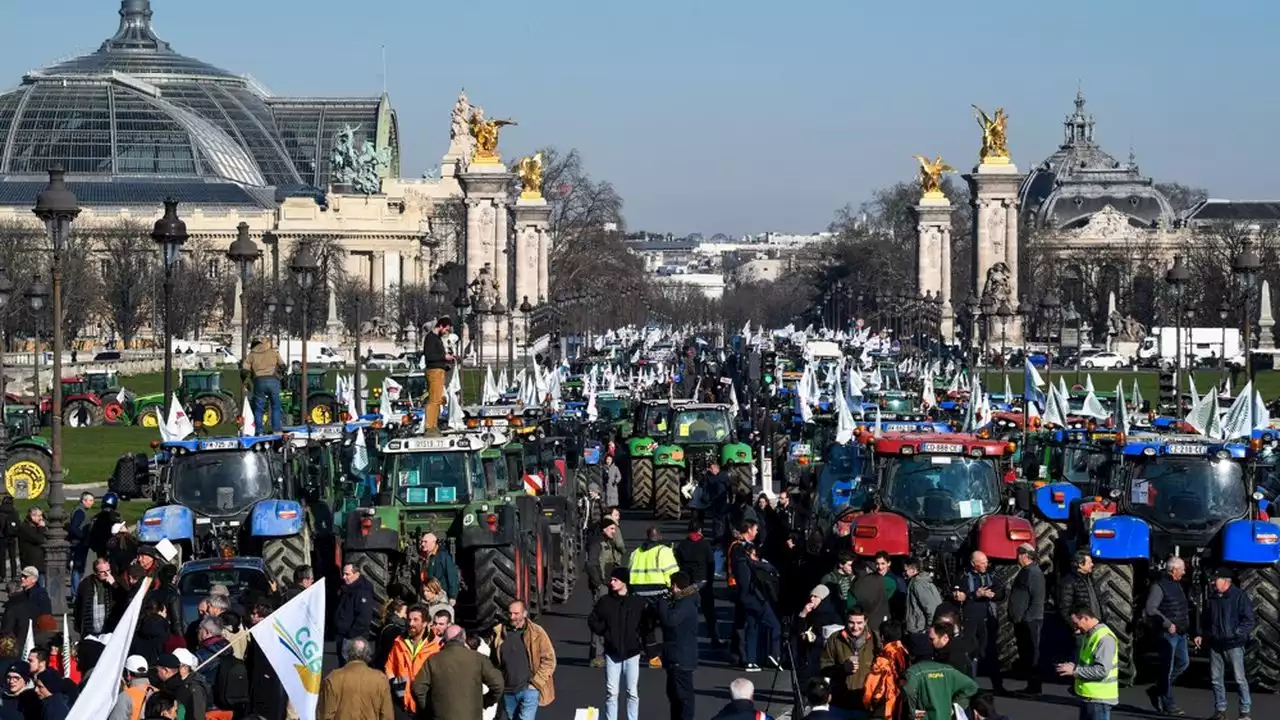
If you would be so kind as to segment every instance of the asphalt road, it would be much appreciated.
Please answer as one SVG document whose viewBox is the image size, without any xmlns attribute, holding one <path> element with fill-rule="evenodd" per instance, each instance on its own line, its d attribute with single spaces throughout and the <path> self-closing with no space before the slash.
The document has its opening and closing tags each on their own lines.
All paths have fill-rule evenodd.
<svg viewBox="0 0 1280 720">
<path fill-rule="evenodd" d="M 548 631 L 556 647 L 559 665 L 555 675 L 556 701 L 537 713 L 541 720 L 573 720 L 576 708 L 603 707 L 605 670 L 589 667 L 589 633 L 585 620 L 591 605 L 585 581 L 581 579 L 570 602 L 535 619 Z M 746 676 L 737 668 L 728 666 L 727 657 L 712 653 L 709 643 L 701 641 L 701 665 L 694 675 L 697 689 L 697 719 L 711 719 L 729 700 L 728 685 L 734 678 Z M 1001 697 L 996 701 L 1000 712 L 1015 720 L 1075 720 L 1079 706 L 1064 684 L 1045 685 L 1045 693 L 1035 698 Z M 1208 718 L 1213 712 L 1212 696 L 1207 683 L 1207 660 L 1193 658 L 1192 670 L 1181 680 L 1175 697 L 1190 718 Z M 792 693 L 788 672 L 764 671 L 747 676 L 757 685 L 757 707 L 776 718 L 789 709 Z M 641 718 L 668 718 L 664 670 L 642 667 L 639 688 Z M 1118 717 L 1159 718 L 1151 709 L 1143 686 L 1122 690 L 1120 706 L 1113 715 Z M 629 548 L 634 547 L 650 523 L 647 514 L 626 513 L 622 526 Z M 1253 712 L 1254 718 L 1274 718 L 1280 711 L 1280 696 L 1254 693 Z M 661 523 L 665 538 L 675 541 L 683 536 L 681 523 Z M 719 605 L 722 628 L 726 628 L 733 608 L 723 601 Z M 1228 718 L 1236 718 L 1236 704 L 1233 686 L 1228 686 Z M 1009 689 L 1017 691 L 1022 682 L 1006 681 Z"/>
</svg>

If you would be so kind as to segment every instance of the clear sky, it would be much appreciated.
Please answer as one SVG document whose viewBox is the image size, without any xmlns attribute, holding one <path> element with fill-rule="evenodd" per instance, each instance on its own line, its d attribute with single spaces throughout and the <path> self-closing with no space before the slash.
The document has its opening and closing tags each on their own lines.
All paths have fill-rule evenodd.
<svg viewBox="0 0 1280 720">
<path fill-rule="evenodd" d="M 460 87 L 492 117 L 512 117 L 521 124 L 504 132 L 500 149 L 508 159 L 544 144 L 580 149 L 593 176 L 613 182 L 623 196 L 629 228 L 689 233 L 822 230 L 840 205 L 862 202 L 877 187 L 913 177 L 913 154 L 939 154 L 964 171 L 974 164 L 980 137 L 969 103 L 1008 109 L 1010 146 L 1017 166 L 1026 171 L 1057 147 L 1078 83 L 1082 85 L 1103 146 L 1122 161 L 1133 145 L 1142 170 L 1157 179 L 1207 187 L 1213 196 L 1240 199 L 1280 198 L 1273 164 L 1278 155 L 1275 30 L 1280 24 L 1280 1 L 1111 0 L 950 2 L 889 0 L 647 0 L 545 0 L 541 2 L 433 0 L 152 0 L 157 32 L 178 51 L 238 73 L 248 73 L 280 95 L 376 95 L 383 87 L 381 47 L 386 46 L 388 89 L 399 114 L 406 174 L 416 175 L 437 162 L 447 147 L 449 110 Z M 116 29 L 119 0 L 1 1 L 0 84 L 16 84 L 24 71 L 95 48 Z"/>
</svg>

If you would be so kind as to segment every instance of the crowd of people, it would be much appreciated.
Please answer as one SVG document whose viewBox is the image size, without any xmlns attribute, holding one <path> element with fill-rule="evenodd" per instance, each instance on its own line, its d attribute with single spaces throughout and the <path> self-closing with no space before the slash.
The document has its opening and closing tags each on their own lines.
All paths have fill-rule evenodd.
<svg viewBox="0 0 1280 720">
<path fill-rule="evenodd" d="M 1012 628 L 1021 696 L 1037 696 L 1050 675 L 1070 684 L 1084 720 L 1105 720 L 1119 700 L 1120 643 L 1106 623 L 1106 596 L 1087 550 L 1075 554 L 1069 571 L 1050 589 L 1034 545 L 1018 548 L 1015 568 L 995 568 L 983 552 L 973 552 L 954 587 L 942 588 L 919 557 L 896 561 L 884 552 L 866 560 L 845 549 L 834 553 L 810 533 L 800 507 L 785 490 L 777 499 L 734 497 L 714 464 L 704 485 L 711 497 L 677 543 L 666 544 L 656 526 L 628 553 L 617 508 L 607 508 L 588 546 L 587 578 L 595 603 L 588 621 L 592 635 L 591 665 L 605 668 L 605 720 L 616 720 L 622 705 L 629 720 L 639 717 L 638 674 L 642 666 L 667 669 L 666 698 L 672 718 L 694 718 L 694 671 L 708 651 L 699 649 L 699 636 L 706 638 L 712 655 L 727 651 L 729 662 L 752 674 L 766 668 L 793 670 L 812 718 L 952 718 L 957 707 L 976 719 L 1000 718 L 996 698 L 1008 694 L 999 649 L 1002 628 Z M 1216 720 L 1227 719 L 1225 668 L 1230 667 L 1239 692 L 1238 719 L 1249 720 L 1252 702 L 1243 668 L 1244 647 L 1255 624 L 1247 595 L 1234 586 L 1230 570 L 1218 571 L 1196 627 L 1202 635 L 1189 638 L 1191 607 L 1183 584 L 1184 560 L 1171 556 L 1159 581 L 1153 582 L 1139 621 L 1148 625 L 1161 653 L 1156 684 L 1148 690 L 1155 712 L 1174 717 L 1184 715 L 1174 700 L 1174 683 L 1187 666 L 1187 645 L 1208 650 Z M 716 720 L 758 717 L 748 693 L 722 710 Z M 716 582 L 722 578 L 733 609 L 731 624 L 723 625 L 716 616 Z M 1042 639 L 1064 630 L 1062 640 L 1042 659 Z M 979 690 L 979 677 L 988 678 L 990 691 Z"/>
</svg>

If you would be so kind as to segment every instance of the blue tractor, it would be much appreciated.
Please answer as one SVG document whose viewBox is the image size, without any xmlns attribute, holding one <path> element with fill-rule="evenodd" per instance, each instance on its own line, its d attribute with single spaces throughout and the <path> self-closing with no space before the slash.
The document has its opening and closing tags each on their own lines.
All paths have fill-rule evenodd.
<svg viewBox="0 0 1280 720">
<path fill-rule="evenodd" d="M 1257 487 L 1257 478 L 1267 470 L 1260 439 L 1237 442 L 1214 441 L 1198 435 L 1166 435 L 1144 434 L 1117 441 L 1122 462 L 1116 484 L 1117 514 L 1092 514 L 1088 531 L 1089 549 L 1103 585 L 1108 623 L 1119 639 L 1121 680 L 1130 684 L 1136 679 L 1137 660 L 1152 633 L 1142 614 L 1147 591 L 1172 555 L 1183 559 L 1188 570 L 1184 582 L 1191 605 L 1191 637 L 1199 634 L 1199 612 L 1211 590 L 1212 572 L 1220 567 L 1233 571 L 1237 584 L 1253 603 L 1258 624 L 1245 655 L 1246 673 L 1253 687 L 1276 690 L 1280 683 L 1280 526 L 1267 517 L 1268 500 Z"/>
<path fill-rule="evenodd" d="M 156 505 L 146 511 L 137 526 L 137 537 L 142 544 L 155 544 L 167 539 L 181 550 L 183 559 L 251 555 L 262 556 L 274 577 L 291 577 L 293 567 L 312 564 L 313 534 L 311 518 L 302 501 L 302 482 L 291 469 L 291 445 L 282 434 L 227 438 L 203 438 L 165 442 L 158 445 L 158 474 L 150 490 Z"/>
</svg>

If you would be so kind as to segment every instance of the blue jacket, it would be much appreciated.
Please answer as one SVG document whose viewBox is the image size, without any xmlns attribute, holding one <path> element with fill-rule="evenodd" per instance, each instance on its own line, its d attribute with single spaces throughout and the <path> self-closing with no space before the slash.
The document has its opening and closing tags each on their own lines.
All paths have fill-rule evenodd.
<svg viewBox="0 0 1280 720">
<path fill-rule="evenodd" d="M 1223 650 L 1245 646 L 1256 623 L 1254 610 L 1246 594 L 1233 584 L 1228 588 L 1227 592 L 1221 594 L 1212 589 L 1209 593 L 1202 614 L 1201 628 L 1205 643 L 1212 649 Z"/>
<path fill-rule="evenodd" d="M 340 588 L 337 606 L 334 616 L 334 629 L 336 637 L 343 639 L 366 638 L 371 634 L 375 602 L 373 587 L 369 580 L 361 576 L 353 583 L 344 585 Z"/>
<path fill-rule="evenodd" d="M 72 515 L 67 527 L 67 539 L 72 549 L 88 552 L 88 532 L 90 520 L 83 506 L 78 506 Z"/>
<path fill-rule="evenodd" d="M 755 581 L 752 569 L 752 561 L 745 545 L 740 545 L 732 555 L 731 560 L 733 578 L 736 582 L 738 594 L 738 601 L 747 609 L 753 611 L 763 610 L 764 601 L 754 586 Z"/>
<path fill-rule="evenodd" d="M 419 579 L 434 578 L 439 582 L 449 598 L 456 599 L 460 593 L 459 572 L 456 562 L 448 551 L 441 546 L 434 555 L 423 565 L 422 572 L 424 576 Z"/>
<path fill-rule="evenodd" d="M 696 669 L 698 664 L 698 644 L 699 596 L 696 587 L 691 587 L 674 594 L 670 597 L 661 599 L 655 604 L 663 632 L 663 661 L 668 665 L 676 665 L 683 669 L 692 670 Z"/>
</svg>

